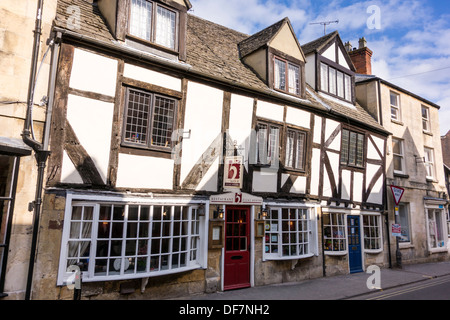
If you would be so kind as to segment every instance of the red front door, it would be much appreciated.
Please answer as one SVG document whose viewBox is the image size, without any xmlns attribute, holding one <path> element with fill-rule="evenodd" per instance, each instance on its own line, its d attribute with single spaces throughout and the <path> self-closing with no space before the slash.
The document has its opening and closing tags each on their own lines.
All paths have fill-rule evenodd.
<svg viewBox="0 0 450 320">
<path fill-rule="evenodd" d="M 250 207 L 226 207 L 226 213 L 225 254 L 224 283 L 224 290 L 234 289 L 248 287 L 250 286 L 250 254 L 249 250 L 250 236 Z"/>
</svg>

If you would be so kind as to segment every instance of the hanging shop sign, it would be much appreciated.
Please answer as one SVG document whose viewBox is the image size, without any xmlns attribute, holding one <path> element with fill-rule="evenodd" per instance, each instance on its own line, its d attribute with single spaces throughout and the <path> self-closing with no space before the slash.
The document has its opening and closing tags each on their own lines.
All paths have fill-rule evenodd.
<svg viewBox="0 0 450 320">
<path fill-rule="evenodd" d="M 243 156 L 234 156 L 232 157 L 225 157 L 224 162 L 224 185 L 223 183 L 224 188 L 232 188 L 241 189 L 243 182 Z"/>
</svg>

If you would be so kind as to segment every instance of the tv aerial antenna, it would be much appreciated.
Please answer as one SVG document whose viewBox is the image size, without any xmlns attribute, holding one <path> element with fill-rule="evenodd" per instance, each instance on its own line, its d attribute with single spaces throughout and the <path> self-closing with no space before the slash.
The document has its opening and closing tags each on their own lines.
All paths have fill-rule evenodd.
<svg viewBox="0 0 450 320">
<path fill-rule="evenodd" d="M 315 22 L 309 24 L 312 25 L 319 24 L 324 26 L 324 35 L 326 35 L 326 29 L 327 25 L 329 25 L 333 23 L 339 23 L 339 20 L 334 20 L 332 21 Z"/>
</svg>

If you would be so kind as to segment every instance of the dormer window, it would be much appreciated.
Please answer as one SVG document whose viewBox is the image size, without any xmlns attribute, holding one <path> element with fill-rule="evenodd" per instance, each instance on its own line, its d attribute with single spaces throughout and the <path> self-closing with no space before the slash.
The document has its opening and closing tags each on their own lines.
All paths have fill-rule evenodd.
<svg viewBox="0 0 450 320">
<path fill-rule="evenodd" d="M 274 60 L 274 88 L 283 91 L 297 95 L 300 95 L 300 67 L 281 58 L 275 57 Z"/>
<path fill-rule="evenodd" d="M 153 1 L 145 0 L 131 0 L 129 33 L 131 35 L 156 44 L 173 50 L 177 50 L 177 33 L 178 17 L 177 12 L 172 10 Z"/>
</svg>

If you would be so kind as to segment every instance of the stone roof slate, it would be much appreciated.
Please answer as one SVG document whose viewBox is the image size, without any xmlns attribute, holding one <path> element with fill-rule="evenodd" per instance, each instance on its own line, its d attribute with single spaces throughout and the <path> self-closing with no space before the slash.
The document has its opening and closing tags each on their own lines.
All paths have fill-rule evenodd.
<svg viewBox="0 0 450 320">
<path fill-rule="evenodd" d="M 266 40 L 271 38 L 281 26 L 286 18 L 252 36 L 236 31 L 192 15 L 188 13 L 187 26 L 186 53 L 186 62 L 194 70 L 219 81 L 222 79 L 237 86 L 271 95 L 276 93 L 240 60 L 239 46 L 245 47 L 247 51 L 260 45 Z M 97 6 L 82 0 L 58 0 L 57 14 L 54 23 L 57 27 L 70 30 L 85 36 L 119 46 L 124 46 L 116 41 L 110 31 Z M 381 131 L 386 132 L 361 106 L 357 105 L 355 110 L 318 96 L 311 87 L 307 84 L 306 99 L 293 98 L 300 104 L 322 111 L 328 111 L 332 109 L 335 113 L 347 118 L 351 118 L 359 122 Z M 66 9 L 71 5 L 79 6 L 81 12 L 80 29 L 71 29 L 68 23 L 72 13 Z M 313 47 L 324 43 L 326 36 L 304 46 Z M 293 97 L 286 95 L 287 100 L 292 104 Z M 277 97 L 284 95 L 276 92 Z M 334 33 L 327 36 L 331 38 Z"/>
</svg>

